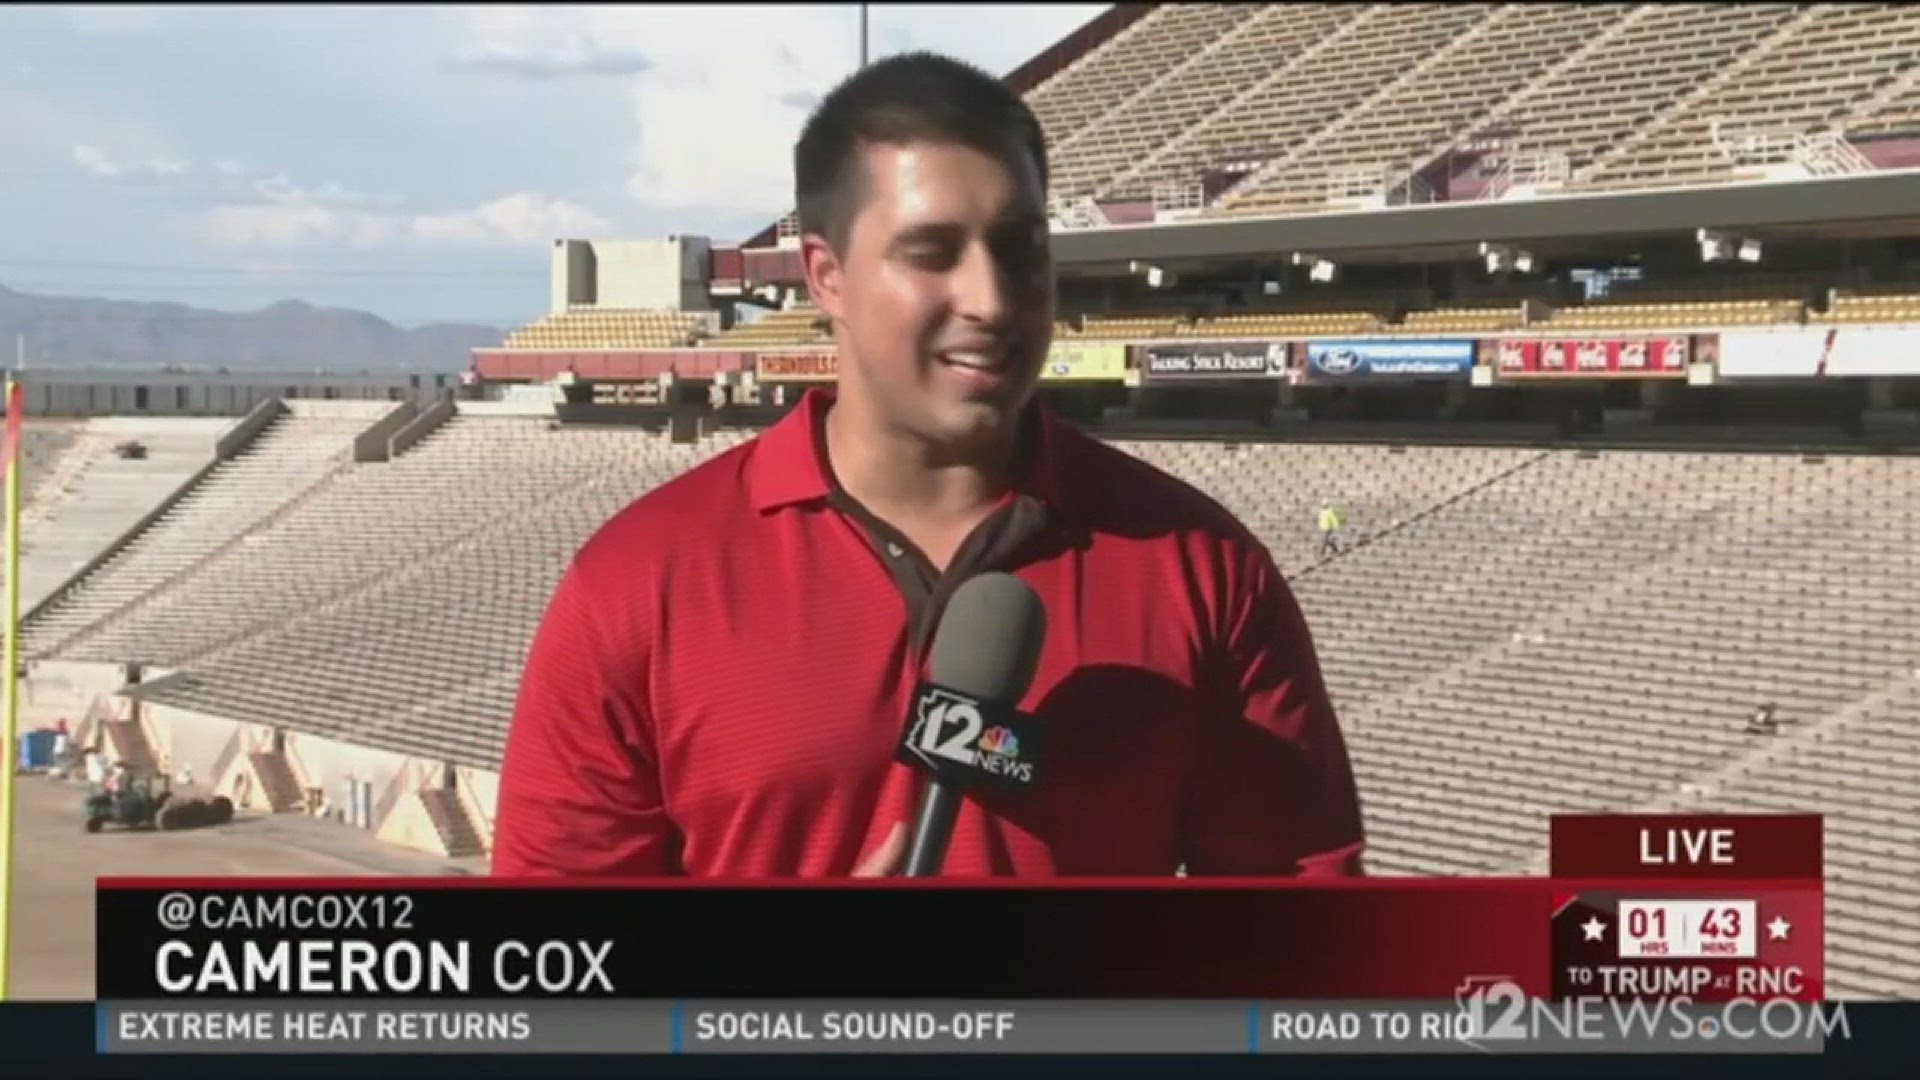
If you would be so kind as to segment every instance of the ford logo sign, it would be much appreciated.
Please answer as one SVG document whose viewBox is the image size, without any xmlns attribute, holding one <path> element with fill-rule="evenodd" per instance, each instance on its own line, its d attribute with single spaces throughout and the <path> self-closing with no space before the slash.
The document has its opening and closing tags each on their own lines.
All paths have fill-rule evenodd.
<svg viewBox="0 0 1920 1080">
<path fill-rule="evenodd" d="M 1358 369 L 1361 363 L 1360 357 L 1353 349 L 1331 349 L 1322 354 L 1319 363 L 1321 370 L 1329 374 L 1348 374 Z"/>
</svg>

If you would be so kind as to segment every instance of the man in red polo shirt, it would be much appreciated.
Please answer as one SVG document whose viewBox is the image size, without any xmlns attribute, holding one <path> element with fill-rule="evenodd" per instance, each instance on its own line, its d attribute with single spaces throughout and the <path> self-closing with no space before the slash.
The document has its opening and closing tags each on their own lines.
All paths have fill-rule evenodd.
<svg viewBox="0 0 1920 1080">
<path fill-rule="evenodd" d="M 533 644 L 506 751 L 495 826 L 494 873 L 504 875 L 850 876 L 896 873 L 923 780 L 893 758 L 944 602 L 967 576 L 992 569 L 1016 573 L 1043 598 L 1050 626 L 1037 675 L 1021 706 L 1047 731 L 1043 777 L 1032 793 L 970 795 L 955 825 L 946 875 L 1227 874 L 1357 874 L 1363 834 L 1352 772 L 1303 616 L 1265 548 L 1222 507 L 1187 485 L 1076 430 L 1031 401 L 1055 318 L 1043 135 L 1031 111 L 998 80 L 949 59 L 914 53 L 877 62 L 842 84 L 817 109 L 796 147 L 797 197 L 808 291 L 833 323 L 839 359 L 837 392 L 813 392 L 768 432 L 636 500 L 583 545 L 559 587 Z"/>
</svg>

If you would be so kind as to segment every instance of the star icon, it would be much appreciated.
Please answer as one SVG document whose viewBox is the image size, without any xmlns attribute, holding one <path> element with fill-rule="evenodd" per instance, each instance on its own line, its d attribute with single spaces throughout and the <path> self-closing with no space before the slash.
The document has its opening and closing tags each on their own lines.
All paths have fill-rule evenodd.
<svg viewBox="0 0 1920 1080">
<path fill-rule="evenodd" d="M 1596 916 L 1590 916 L 1588 920 L 1580 926 L 1584 936 L 1583 940 L 1587 942 L 1603 941 L 1606 924 Z"/>
<path fill-rule="evenodd" d="M 1786 941 L 1792 925 L 1781 916 L 1777 915 L 1767 925 L 1769 940 Z"/>
</svg>

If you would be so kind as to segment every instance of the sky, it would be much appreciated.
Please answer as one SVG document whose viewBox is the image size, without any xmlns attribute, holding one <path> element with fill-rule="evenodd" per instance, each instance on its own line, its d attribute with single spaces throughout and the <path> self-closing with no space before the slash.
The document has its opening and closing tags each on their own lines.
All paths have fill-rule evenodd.
<svg viewBox="0 0 1920 1080">
<path fill-rule="evenodd" d="M 549 241 L 557 237 L 600 239 L 696 235 L 737 243 L 791 208 L 790 148 L 810 105 L 859 63 L 859 8 L 852 4 L 757 6 L 0 6 L 0 286 L 35 293 L 178 302 L 231 311 L 253 310 L 287 298 L 368 311 L 405 326 L 456 320 L 514 327 L 536 318 L 547 306 Z M 1002 75 L 1099 14 L 1105 4 L 874 5 L 869 12 L 869 55 L 935 48 Z"/>
</svg>

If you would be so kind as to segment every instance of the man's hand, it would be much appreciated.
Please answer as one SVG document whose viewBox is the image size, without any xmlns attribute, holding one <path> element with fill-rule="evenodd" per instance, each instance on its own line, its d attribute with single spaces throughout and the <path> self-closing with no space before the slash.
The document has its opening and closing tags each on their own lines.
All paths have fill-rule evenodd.
<svg viewBox="0 0 1920 1080">
<path fill-rule="evenodd" d="M 894 876 L 902 868 L 907 850 L 907 828 L 905 822 L 899 822 L 894 826 L 880 846 L 868 855 L 855 869 L 852 876 L 858 878 Z"/>
</svg>

